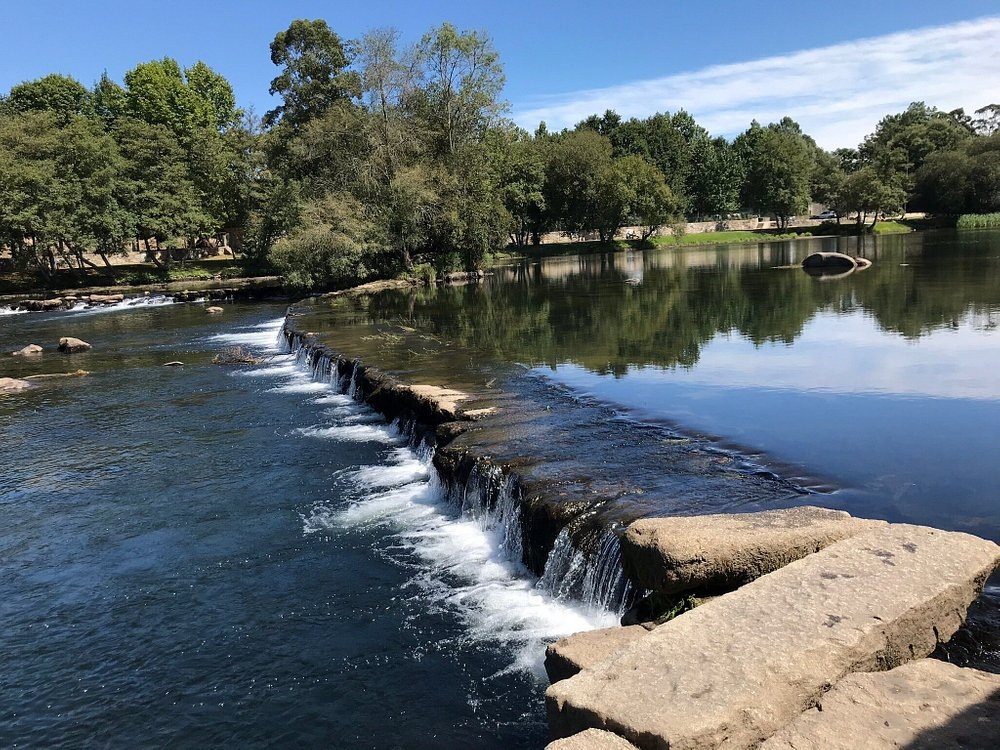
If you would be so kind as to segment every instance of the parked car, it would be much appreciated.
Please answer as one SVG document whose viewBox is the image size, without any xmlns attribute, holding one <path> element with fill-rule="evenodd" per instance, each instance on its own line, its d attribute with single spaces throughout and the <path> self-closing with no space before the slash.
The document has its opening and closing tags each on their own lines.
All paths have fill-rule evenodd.
<svg viewBox="0 0 1000 750">
<path fill-rule="evenodd" d="M 837 212 L 830 210 L 826 210 L 812 217 L 813 219 L 824 220 L 834 220 L 838 218 Z"/>
</svg>

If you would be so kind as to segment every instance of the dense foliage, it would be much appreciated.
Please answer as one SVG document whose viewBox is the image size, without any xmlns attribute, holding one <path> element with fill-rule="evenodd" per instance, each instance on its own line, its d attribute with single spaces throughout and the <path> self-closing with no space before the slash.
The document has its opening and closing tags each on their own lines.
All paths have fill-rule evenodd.
<svg viewBox="0 0 1000 750">
<path fill-rule="evenodd" d="M 613 111 L 590 117 L 571 129 L 551 134 L 543 123 L 531 134 L 505 119 L 504 72 L 490 37 L 443 23 L 412 45 L 402 45 L 394 30 L 373 30 L 357 40 L 344 40 L 322 20 L 297 20 L 273 39 L 269 54 L 277 69 L 270 90 L 280 102 L 259 121 L 237 107 L 230 83 L 202 62 L 185 68 L 168 58 L 138 64 L 118 83 L 105 76 L 90 88 L 67 76 L 53 75 L 19 84 L 0 100 L 0 240 L 17 266 L 48 278 L 60 267 L 84 268 L 130 249 L 145 249 L 156 264 L 169 264 L 172 254 L 149 251 L 165 247 L 192 249 L 225 231 L 248 270 L 276 269 L 296 288 L 330 287 L 425 268 L 474 268 L 506 244 L 529 245 L 553 230 L 610 242 L 627 226 L 636 239 L 646 239 L 685 219 L 725 220 L 741 214 L 774 216 L 782 228 L 817 202 L 866 229 L 908 207 L 955 215 L 1000 211 L 1000 107 L 991 104 L 973 115 L 941 112 L 920 102 L 884 119 L 858 148 L 826 153 L 788 117 L 766 126 L 755 122 L 734 140 L 712 136 L 685 111 L 624 120 Z"/>
</svg>

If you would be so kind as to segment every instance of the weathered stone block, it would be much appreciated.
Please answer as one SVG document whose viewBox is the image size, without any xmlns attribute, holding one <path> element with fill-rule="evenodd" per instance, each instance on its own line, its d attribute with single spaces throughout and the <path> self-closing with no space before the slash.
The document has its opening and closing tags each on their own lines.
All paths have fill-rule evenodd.
<svg viewBox="0 0 1000 750">
<path fill-rule="evenodd" d="M 639 519 L 630 525 L 621 539 L 623 562 L 626 572 L 641 586 L 667 595 L 694 590 L 728 591 L 841 540 L 878 527 L 886 527 L 886 522 L 852 518 L 847 512 L 804 506 L 795 508 L 749 513 Z"/>
<path fill-rule="evenodd" d="M 1000 560 L 1000 546 L 969 535 L 907 525 L 892 525 L 844 540 L 771 573 L 661 625 L 600 664 L 550 686 L 546 697 L 552 737 L 565 737 L 592 727 L 607 729 L 648 750 L 689 750 L 695 748 L 747 748 L 763 741 L 815 704 L 829 687 L 851 672 L 885 670 L 927 655 L 959 627 L 968 607 Z"/>
<path fill-rule="evenodd" d="M 849 674 L 823 697 L 815 708 L 809 709 L 763 744 L 760 750 L 858 750 L 864 748 L 907 748 L 911 750 L 931 750 L 1000 747 L 1000 675 L 964 668 L 933 659 L 922 659 L 885 672 Z"/>
</svg>

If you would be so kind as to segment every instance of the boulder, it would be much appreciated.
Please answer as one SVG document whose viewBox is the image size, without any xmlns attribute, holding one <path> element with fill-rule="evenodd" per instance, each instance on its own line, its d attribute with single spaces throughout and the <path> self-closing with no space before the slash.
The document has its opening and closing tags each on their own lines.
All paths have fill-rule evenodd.
<svg viewBox="0 0 1000 750">
<path fill-rule="evenodd" d="M 641 625 L 621 626 L 581 632 L 561 639 L 546 648 L 545 668 L 551 683 L 571 677 L 581 671 L 605 661 L 615 653 L 636 640 L 646 635 L 649 631 Z"/>
<path fill-rule="evenodd" d="M 843 253 L 819 251 L 808 255 L 802 262 L 802 267 L 808 269 L 835 269 L 846 270 L 856 268 L 857 264 L 854 258 Z"/>
<path fill-rule="evenodd" d="M 635 746 L 619 736 L 609 732 L 597 729 L 589 729 L 575 735 L 549 743 L 544 750 L 636 750 Z"/>
<path fill-rule="evenodd" d="M 6 377 L 0 377 L 0 394 L 18 393 L 31 387 L 31 383 L 25 380 Z"/>
<path fill-rule="evenodd" d="M 30 344 L 17 351 L 11 352 L 12 356 L 24 356 L 37 355 L 43 353 L 43 347 L 36 344 Z"/>
<path fill-rule="evenodd" d="M 59 340 L 58 351 L 65 353 L 78 353 L 88 351 L 92 349 L 92 345 L 80 339 L 72 337 L 64 337 Z"/>
<path fill-rule="evenodd" d="M 222 307 L 214 306 L 210 306 L 205 309 L 207 314 L 220 314 L 224 312 L 224 310 Z"/>
<path fill-rule="evenodd" d="M 886 524 L 882 522 L 853 518 L 847 512 L 804 506 L 795 508 L 749 513 L 639 519 L 632 523 L 621 538 L 623 565 L 627 573 L 640 587 L 670 595 L 688 591 L 724 591 L 731 590 L 841 540 Z"/>
<path fill-rule="evenodd" d="M 856 257 L 854 259 L 856 263 L 858 271 L 865 270 L 871 267 L 872 261 L 866 258 Z"/>
<path fill-rule="evenodd" d="M 833 544 L 660 625 L 603 662 L 549 687 L 546 701 L 552 737 L 566 737 L 592 727 L 613 731 L 642 748 L 750 748 L 766 739 L 819 701 L 824 691 L 851 672 L 887 670 L 929 654 L 959 628 L 968 607 L 1000 560 L 1000 546 L 966 534 L 900 524 L 879 528 Z"/>
<path fill-rule="evenodd" d="M 19 303 L 20 308 L 30 311 L 39 312 L 56 310 L 65 306 L 65 301 L 61 298 L 53 298 L 45 300 L 25 300 Z"/>
<path fill-rule="evenodd" d="M 88 301 L 92 304 L 99 304 L 106 305 L 115 304 L 124 301 L 124 295 L 122 294 L 102 295 L 98 294 L 91 294 Z"/>
<path fill-rule="evenodd" d="M 817 706 L 806 711 L 760 746 L 760 750 L 854 750 L 858 748 L 907 748 L 915 750 L 939 750 L 946 749 L 1000 747 L 1000 676 L 931 659 L 921 659 L 885 672 L 852 674 L 843 679 L 821 698 Z"/>
</svg>

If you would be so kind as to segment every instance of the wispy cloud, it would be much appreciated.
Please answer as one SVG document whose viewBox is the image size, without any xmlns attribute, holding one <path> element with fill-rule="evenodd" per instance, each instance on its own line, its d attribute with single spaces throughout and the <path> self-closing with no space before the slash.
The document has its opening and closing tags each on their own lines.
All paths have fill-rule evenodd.
<svg viewBox="0 0 1000 750">
<path fill-rule="evenodd" d="M 904 109 L 910 102 L 921 100 L 945 110 L 963 107 L 970 111 L 1000 99 L 1000 15 L 948 25 L 898 33 L 737 64 L 718 65 L 691 72 L 548 97 L 516 105 L 514 119 L 524 128 L 534 129 L 543 119 L 552 130 L 571 126 L 590 115 L 612 109 L 625 117 L 643 117 L 658 111 L 689 110 L 712 134 L 732 136 L 746 128 L 752 118 L 767 123 L 789 114 L 826 149 L 856 145 L 885 114 Z"/>
</svg>

